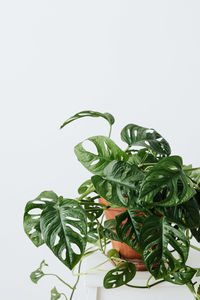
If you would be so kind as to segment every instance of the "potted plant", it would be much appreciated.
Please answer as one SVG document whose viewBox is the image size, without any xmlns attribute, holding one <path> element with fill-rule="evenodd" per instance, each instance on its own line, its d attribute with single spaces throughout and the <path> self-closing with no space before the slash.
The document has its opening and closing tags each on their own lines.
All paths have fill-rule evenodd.
<svg viewBox="0 0 200 300">
<path fill-rule="evenodd" d="M 54 254 L 65 266 L 71 270 L 78 266 L 78 275 L 75 284 L 71 286 L 58 276 L 52 273 L 71 290 L 70 298 L 53 288 L 51 292 L 51 299 L 58 299 L 63 296 L 67 299 L 72 299 L 75 290 L 81 273 L 81 263 L 83 259 L 97 251 L 101 251 L 106 258 L 114 264 L 113 268 L 104 277 L 104 288 L 114 288 L 124 285 L 138 288 L 128 283 L 135 277 L 138 259 L 142 258 L 144 266 L 150 273 L 150 279 L 154 277 L 154 282 L 150 285 L 149 280 L 145 288 L 149 288 L 162 282 L 166 281 L 179 285 L 187 285 L 196 299 L 200 299 L 200 293 L 194 281 L 194 276 L 200 276 L 200 270 L 187 266 L 187 259 L 191 247 L 199 251 L 200 249 L 190 243 L 192 237 L 200 243 L 200 168 L 194 168 L 184 165 L 181 156 L 171 155 L 171 150 L 167 141 L 157 131 L 133 124 L 129 124 L 121 130 L 121 140 L 127 144 L 126 150 L 122 150 L 110 137 L 114 118 L 111 114 L 91 111 L 82 111 L 67 120 L 61 127 L 62 128 L 74 120 L 85 117 L 101 117 L 108 121 L 110 127 L 109 136 L 93 136 L 86 140 L 96 147 L 97 154 L 87 150 L 82 142 L 75 146 L 75 154 L 82 165 L 92 173 L 92 177 L 83 183 L 78 189 L 79 194 L 74 200 L 59 196 L 52 191 L 44 191 L 35 199 L 26 204 L 24 216 L 24 229 L 29 238 L 38 247 L 45 243 Z M 106 246 L 111 241 L 125 244 L 132 253 L 126 260 L 126 252 L 121 256 L 121 246 L 107 252 Z M 37 283 L 39 279 L 46 275 L 42 269 L 47 264 L 43 261 L 38 269 L 30 274 L 33 282 Z M 113 216 L 108 215 L 111 210 L 115 211 Z M 104 222 L 104 210 L 108 219 Z"/>
</svg>

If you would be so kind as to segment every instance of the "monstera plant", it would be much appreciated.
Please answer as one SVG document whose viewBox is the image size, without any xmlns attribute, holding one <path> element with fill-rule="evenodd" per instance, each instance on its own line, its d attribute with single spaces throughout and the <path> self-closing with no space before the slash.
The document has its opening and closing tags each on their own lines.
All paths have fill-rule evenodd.
<svg viewBox="0 0 200 300">
<path fill-rule="evenodd" d="M 92 173 L 91 177 L 78 188 L 78 195 L 73 199 L 61 196 L 52 191 L 43 191 L 35 199 L 28 202 L 25 208 L 24 219 L 24 230 L 36 247 L 46 244 L 58 259 L 69 269 L 73 271 L 77 268 L 75 285 L 71 285 L 55 274 L 44 273 L 43 268 L 48 265 L 43 261 L 37 270 L 31 273 L 31 278 L 34 283 L 46 275 L 52 275 L 64 283 L 71 292 L 69 297 L 53 288 L 51 292 L 51 300 L 63 297 L 67 299 L 72 299 L 79 279 L 81 272 L 81 263 L 85 257 L 99 251 L 115 265 L 104 277 L 104 287 L 108 289 L 124 285 L 137 288 L 149 288 L 165 281 L 180 285 L 187 285 L 196 299 L 200 299 L 200 293 L 195 278 L 200 276 L 200 269 L 191 267 L 186 263 L 191 247 L 200 252 L 200 249 L 191 243 L 192 239 L 200 243 L 200 168 L 184 165 L 181 157 L 177 155 L 171 155 L 171 150 L 167 141 L 154 129 L 145 128 L 134 124 L 129 124 L 121 130 L 121 140 L 127 144 L 124 151 L 110 138 L 112 126 L 115 120 L 111 114 L 92 111 L 81 111 L 62 124 L 61 129 L 71 122 L 84 117 L 102 117 L 110 124 L 109 136 L 93 136 L 75 146 L 74 150 L 77 158 L 84 167 Z M 146 285 L 138 287 L 129 283 L 134 277 L 136 273 L 136 267 L 133 263 L 122 258 L 116 250 L 107 251 L 106 247 L 112 240 L 124 242 L 141 255 L 150 277 Z M 104 211 L 109 207 L 123 207 L 124 211 L 113 219 L 104 221 Z M 96 152 L 88 150 L 85 145 L 86 141 L 96 147 Z M 107 204 L 99 202 L 99 198 L 104 198 Z M 152 277 L 154 282 L 150 284 L 149 282 Z"/>
</svg>

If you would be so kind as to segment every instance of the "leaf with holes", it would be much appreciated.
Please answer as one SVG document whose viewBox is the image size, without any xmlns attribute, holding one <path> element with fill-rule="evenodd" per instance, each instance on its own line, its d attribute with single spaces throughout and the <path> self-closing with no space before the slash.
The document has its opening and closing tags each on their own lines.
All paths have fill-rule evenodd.
<svg viewBox="0 0 200 300">
<path fill-rule="evenodd" d="M 143 252 L 143 259 L 149 271 L 156 279 L 164 277 L 171 273 L 175 272 L 177 267 L 185 264 L 188 256 L 189 246 L 189 240 L 185 237 L 184 232 L 181 228 L 175 229 L 170 223 L 166 217 L 149 216 L 145 221 L 142 226 L 140 237 L 140 245 Z M 171 250 L 175 250 L 175 254 L 179 254 L 177 259 L 172 253 Z"/>
<path fill-rule="evenodd" d="M 126 262 L 122 264 L 119 264 L 116 268 L 111 270 L 105 275 L 104 280 L 104 286 L 106 289 L 115 288 L 119 287 L 127 283 L 133 279 L 136 273 L 136 269 L 135 265 L 129 262 Z"/>
<path fill-rule="evenodd" d="M 56 300 L 61 298 L 62 294 L 57 291 L 56 287 L 54 287 L 51 291 L 51 300 Z"/>
<path fill-rule="evenodd" d="M 127 124 L 129 125 L 125 126 L 121 132 L 121 137 L 122 141 L 126 142 L 129 146 L 141 146 L 149 149 L 156 152 L 158 154 L 166 156 L 170 155 L 171 151 L 170 147 L 167 141 L 157 132 L 153 129 L 143 127 L 133 124 Z"/>
<path fill-rule="evenodd" d="M 128 163 L 133 164 L 140 165 L 138 164 L 149 163 L 157 163 L 158 161 L 158 160 L 154 155 L 150 154 L 148 150 L 146 149 L 142 149 L 138 151 L 138 152 L 131 155 L 128 160 Z"/>
<path fill-rule="evenodd" d="M 144 177 L 143 172 L 135 165 L 131 165 L 126 162 L 118 161 L 114 160 L 108 164 L 108 166 L 104 169 L 104 173 L 103 177 L 97 176 L 97 175 L 92 177 L 92 182 L 97 192 L 98 193 L 109 202 L 113 204 L 118 206 L 122 206 L 132 208 L 136 207 L 136 201 L 139 195 L 139 185 L 142 181 Z"/>
<path fill-rule="evenodd" d="M 31 240 L 34 244 L 36 247 L 40 246 L 45 243 L 44 242 L 44 241 L 41 234 L 40 223 L 40 219 L 41 213 L 45 208 L 48 204 L 55 203 L 57 202 L 58 196 L 52 191 L 43 191 L 37 198 L 33 200 L 28 202 L 26 205 L 24 215 L 24 229 L 26 233 Z"/>
<path fill-rule="evenodd" d="M 115 121 L 114 117 L 109 113 L 102 113 L 94 111 L 89 110 L 87 111 L 82 111 L 74 115 L 68 119 L 62 124 L 60 128 L 62 128 L 73 121 L 84 117 L 101 117 L 107 120 L 111 126 L 112 125 L 113 125 Z"/>
<path fill-rule="evenodd" d="M 92 221 L 96 220 L 97 219 L 102 215 L 104 210 L 103 209 L 102 205 L 99 203 L 94 202 L 90 202 L 86 200 L 81 200 L 80 203 L 83 207 L 86 215 L 89 220 Z"/>
<path fill-rule="evenodd" d="M 120 149 L 110 138 L 103 136 L 95 136 L 88 139 L 86 140 L 90 142 L 91 142 L 92 145 L 95 145 L 97 152 L 97 154 L 87 151 L 83 146 L 84 141 L 75 146 L 74 150 L 77 157 L 84 167 L 94 174 L 99 175 L 103 175 L 103 171 L 105 168 L 111 161 L 116 160 L 120 161 L 125 160 L 129 159 L 128 158 L 127 154 Z"/>
<path fill-rule="evenodd" d="M 128 210 L 116 216 L 116 232 L 118 236 L 121 240 L 123 242 L 130 246 L 130 247 L 141 254 L 141 251 L 139 247 L 139 238 L 140 236 L 141 226 L 144 221 L 146 217 L 145 215 L 138 212 L 139 211 L 132 210 Z"/>
<path fill-rule="evenodd" d="M 197 271 L 194 269 L 188 266 L 184 266 L 184 267 L 164 277 L 165 280 L 171 282 L 171 283 L 179 285 L 183 285 L 191 281 Z"/>
<path fill-rule="evenodd" d="M 96 244 L 97 240 L 98 242 L 99 236 L 100 233 L 100 237 L 103 238 L 103 228 L 100 224 L 99 230 L 99 234 L 98 233 L 97 229 L 98 225 L 98 223 L 94 221 L 92 222 L 88 222 L 88 227 L 87 240 L 89 243 Z"/>
<path fill-rule="evenodd" d="M 195 194 L 195 189 L 188 184 L 187 178 L 183 170 L 183 165 L 181 157 L 177 156 L 171 156 L 162 159 L 148 172 L 142 184 L 140 193 L 140 197 L 139 201 L 142 206 L 146 206 L 150 207 L 157 206 L 173 206 L 178 205 L 187 201 L 191 199 Z"/>
<path fill-rule="evenodd" d="M 64 199 L 61 197 L 59 197 L 57 202 L 53 204 L 48 205 L 43 211 L 41 215 L 40 225 L 42 234 L 45 242 L 59 260 L 63 262 L 69 269 L 73 269 L 74 266 L 79 262 L 81 258 L 84 253 L 87 240 L 87 219 L 84 211 L 81 206 L 77 201 L 70 199 Z"/>
<path fill-rule="evenodd" d="M 116 219 L 109 219 L 104 222 L 104 233 L 106 237 L 107 238 L 111 240 L 113 240 L 117 241 L 122 242 L 122 241 L 119 237 L 116 232 Z"/>
<path fill-rule="evenodd" d="M 41 263 L 39 268 L 34 271 L 30 274 L 30 279 L 31 279 L 33 283 L 37 284 L 40 279 L 44 276 L 45 276 L 44 272 L 42 270 L 43 266 L 48 266 L 48 264 L 46 264 L 44 260 L 41 262 Z"/>
</svg>

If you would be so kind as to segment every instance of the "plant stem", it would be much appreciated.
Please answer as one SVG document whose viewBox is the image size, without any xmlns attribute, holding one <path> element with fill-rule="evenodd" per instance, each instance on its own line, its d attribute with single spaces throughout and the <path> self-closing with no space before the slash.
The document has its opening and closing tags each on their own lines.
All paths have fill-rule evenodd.
<svg viewBox="0 0 200 300">
<path fill-rule="evenodd" d="M 52 273 L 48 273 L 46 274 L 44 273 L 45 276 L 54 276 L 55 277 L 60 281 L 71 289 L 72 289 L 74 288 L 67 283 L 61 278 L 57 275 Z"/>
<path fill-rule="evenodd" d="M 137 165 L 139 166 L 137 167 L 148 166 L 152 166 L 158 164 L 156 163 L 142 163 Z"/>
<path fill-rule="evenodd" d="M 107 259 L 107 260 L 99 264 L 94 267 L 89 269 L 86 271 L 81 273 L 73 274 L 73 276 L 77 276 L 86 275 L 91 272 L 95 270 L 99 267 L 103 265 L 109 261 L 109 259 Z"/>
<path fill-rule="evenodd" d="M 68 300 L 65 294 L 63 293 L 59 294 L 64 296 L 66 300 Z"/>
<path fill-rule="evenodd" d="M 134 288 L 139 288 L 144 289 L 142 288 L 146 289 L 144 288 L 150 288 L 154 286 L 163 282 L 165 282 L 165 280 L 161 280 L 159 281 L 147 286 L 136 286 L 128 284 L 124 284 L 127 286 Z"/>
<path fill-rule="evenodd" d="M 112 130 L 112 125 L 110 125 L 109 134 L 108 136 L 110 139 Z"/>
<path fill-rule="evenodd" d="M 68 300 L 71 300 L 75 291 L 75 290 L 80 278 L 80 275 L 78 275 L 78 277 L 73 287 L 72 294 L 71 292 L 70 299 Z M 81 265 L 82 261 L 80 261 L 78 269 L 78 273 L 80 273 Z"/>
<path fill-rule="evenodd" d="M 186 169 L 183 168 L 184 172 L 188 172 L 189 170 L 189 172 L 193 171 L 200 170 L 200 167 L 196 168 Z"/>
<path fill-rule="evenodd" d="M 199 300 L 200 298 L 200 296 L 197 295 L 195 290 L 194 285 L 192 282 L 193 281 L 186 283 L 187 286 L 192 293 L 195 299 L 195 300 Z"/>
<path fill-rule="evenodd" d="M 190 243 L 190 247 L 198 251 L 200 251 L 200 248 L 197 247 L 191 244 Z"/>
<path fill-rule="evenodd" d="M 86 196 L 91 193 L 95 191 L 95 189 L 92 183 L 88 188 L 80 197 L 76 199 L 78 202 L 80 201 Z"/>
</svg>

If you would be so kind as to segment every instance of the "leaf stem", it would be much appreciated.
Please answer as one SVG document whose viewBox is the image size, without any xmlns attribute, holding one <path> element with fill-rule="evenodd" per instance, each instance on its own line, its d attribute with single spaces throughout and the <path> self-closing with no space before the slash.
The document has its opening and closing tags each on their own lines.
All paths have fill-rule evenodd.
<svg viewBox="0 0 200 300">
<path fill-rule="evenodd" d="M 190 247 L 198 251 L 200 251 L 200 248 L 197 247 L 191 244 L 190 243 Z"/>
<path fill-rule="evenodd" d="M 200 167 L 196 167 L 198 168 L 193 168 L 187 169 L 183 168 L 184 172 L 188 172 L 189 170 L 189 172 L 193 171 L 200 170 Z"/>
<path fill-rule="evenodd" d="M 59 294 L 64 296 L 66 300 L 68 300 L 66 295 L 63 293 L 61 293 Z"/>
<path fill-rule="evenodd" d="M 112 125 L 110 124 L 109 134 L 108 136 L 110 139 L 112 130 Z"/>
<path fill-rule="evenodd" d="M 161 280 L 150 285 L 146 286 L 136 286 L 128 284 L 124 284 L 127 286 L 134 288 L 139 288 L 144 289 L 142 288 L 146 289 L 144 288 L 150 288 L 163 282 L 165 282 L 164 278 L 163 280 Z"/>
<path fill-rule="evenodd" d="M 68 300 L 71 300 L 75 291 L 75 290 L 80 278 L 80 275 L 78 275 L 78 277 L 73 287 L 72 294 L 71 292 L 70 299 Z M 78 273 L 80 273 L 81 265 L 82 261 L 80 261 L 78 268 Z"/>
<path fill-rule="evenodd" d="M 86 196 L 91 193 L 95 191 L 95 189 L 92 183 L 85 192 L 78 198 L 76 200 L 79 202 Z"/>
<path fill-rule="evenodd" d="M 67 283 L 61 278 L 57 275 L 52 273 L 44 273 L 45 276 L 54 276 L 55 277 L 60 281 L 71 289 L 72 289 L 74 288 Z"/>
<path fill-rule="evenodd" d="M 107 260 L 99 264 L 94 267 L 91 268 L 86 271 L 81 273 L 73 274 L 73 276 L 77 276 L 86 275 L 91 272 L 95 270 L 99 267 L 103 265 L 109 261 L 109 259 L 107 259 Z"/>
</svg>

